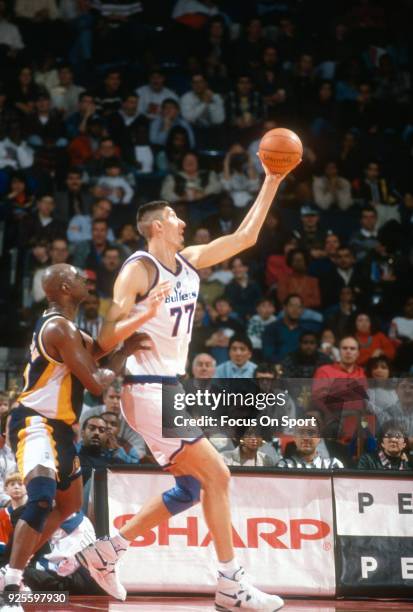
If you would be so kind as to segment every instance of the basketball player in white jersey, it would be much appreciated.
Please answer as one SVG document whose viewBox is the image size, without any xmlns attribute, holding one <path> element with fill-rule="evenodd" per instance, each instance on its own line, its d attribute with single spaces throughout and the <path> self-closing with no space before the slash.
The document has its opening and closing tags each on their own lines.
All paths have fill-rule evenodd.
<svg viewBox="0 0 413 612">
<path fill-rule="evenodd" d="M 266 175 L 260 193 L 238 229 L 232 234 L 221 237 L 208 244 L 183 248 L 184 222 L 180 220 L 167 202 L 152 202 L 141 207 L 138 212 L 138 230 L 147 240 L 149 252 L 137 251 L 126 261 L 115 283 L 114 298 L 98 340 L 103 351 L 115 341 L 117 325 L 130 317 L 146 321 L 138 328 L 152 338 L 151 350 L 128 357 L 127 371 L 122 397 L 122 411 L 128 423 L 142 435 L 159 464 L 175 476 L 176 486 L 162 495 L 149 500 L 133 518 L 124 525 L 116 536 L 99 540 L 76 555 L 77 562 L 86 567 L 101 587 L 117 598 L 124 599 L 127 593 L 117 578 L 116 563 L 133 540 L 143 533 L 201 500 L 206 522 L 212 535 L 218 561 L 218 581 L 214 608 L 219 611 L 242 610 L 269 612 L 281 608 L 284 602 L 278 596 L 265 594 L 251 585 L 235 557 L 233 548 L 229 493 L 230 474 L 221 457 L 207 439 L 201 436 L 190 439 L 162 438 L 162 386 L 177 385 L 177 375 L 184 374 L 199 284 L 198 269 L 215 265 L 254 245 L 283 176 L 270 174 L 264 165 Z M 165 297 L 157 296 L 161 302 L 154 317 L 147 308 L 146 297 L 154 286 L 165 287 Z"/>
</svg>

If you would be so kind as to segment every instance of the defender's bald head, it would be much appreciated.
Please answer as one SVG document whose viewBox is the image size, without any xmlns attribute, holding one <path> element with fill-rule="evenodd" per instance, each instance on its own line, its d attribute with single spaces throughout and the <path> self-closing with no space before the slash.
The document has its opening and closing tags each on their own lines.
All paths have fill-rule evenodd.
<svg viewBox="0 0 413 612">
<path fill-rule="evenodd" d="M 42 281 L 43 289 L 48 299 L 55 298 L 58 296 L 62 289 L 63 284 L 71 285 L 78 274 L 77 268 L 69 264 L 63 263 L 53 265 L 47 268 L 43 276 Z"/>
</svg>

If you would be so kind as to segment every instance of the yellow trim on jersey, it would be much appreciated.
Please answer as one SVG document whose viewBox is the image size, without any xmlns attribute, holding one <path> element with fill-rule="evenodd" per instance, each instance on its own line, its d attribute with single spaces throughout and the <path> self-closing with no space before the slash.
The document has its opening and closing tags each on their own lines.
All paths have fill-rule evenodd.
<svg viewBox="0 0 413 612">
<path fill-rule="evenodd" d="M 59 393 L 57 400 L 57 413 L 55 419 L 63 421 L 70 425 L 75 422 L 76 416 L 72 406 L 72 379 L 71 374 L 69 371 L 63 378 L 60 386 Z"/>
<path fill-rule="evenodd" d="M 47 419 L 46 418 L 42 418 L 42 423 L 44 423 L 45 430 L 50 442 L 50 445 L 53 453 L 56 470 L 57 473 L 59 466 L 59 462 L 58 455 L 56 447 L 56 441 L 53 436 L 53 431 L 54 433 L 53 427 L 47 423 Z M 56 478 L 58 481 L 58 477 L 56 473 Z"/>
<path fill-rule="evenodd" d="M 50 379 L 56 369 L 56 365 L 52 363 L 48 363 L 47 367 L 40 376 L 34 386 L 26 391 L 23 391 L 19 396 L 17 400 L 20 404 L 21 403 L 35 391 L 45 386 Z M 27 366 L 24 373 L 26 378 L 26 372 Z M 57 364 L 60 366 L 62 364 Z M 27 365 L 30 367 L 30 364 Z"/>
<path fill-rule="evenodd" d="M 26 417 L 25 422 L 25 428 L 20 430 L 18 434 L 18 438 L 16 454 L 16 459 L 18 470 L 23 479 L 25 478 L 24 469 L 24 453 L 27 435 L 26 429 L 30 426 L 31 417 Z"/>
<path fill-rule="evenodd" d="M 44 358 L 51 363 L 58 365 L 63 365 L 63 362 L 56 360 L 49 356 L 44 346 L 42 339 L 42 334 L 46 325 L 51 321 L 57 318 L 66 318 L 61 315 L 56 315 L 47 319 L 42 325 L 37 335 L 38 345 L 41 353 Z"/>
</svg>

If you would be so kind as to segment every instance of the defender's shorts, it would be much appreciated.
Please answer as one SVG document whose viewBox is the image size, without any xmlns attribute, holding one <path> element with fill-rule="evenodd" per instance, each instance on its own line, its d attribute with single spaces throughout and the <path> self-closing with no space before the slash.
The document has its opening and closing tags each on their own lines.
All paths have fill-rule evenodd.
<svg viewBox="0 0 413 612">
<path fill-rule="evenodd" d="M 39 465 L 53 470 L 56 474 L 57 487 L 60 491 L 67 489 L 73 481 L 81 475 L 81 468 L 74 441 L 74 433 L 71 426 L 59 420 L 49 419 L 21 404 L 12 411 L 9 426 L 10 443 L 15 454 L 20 475 L 25 478 L 29 472 Z"/>
<path fill-rule="evenodd" d="M 121 408 L 123 416 L 130 426 L 143 437 L 157 462 L 165 469 L 172 465 L 178 453 L 188 444 L 193 444 L 204 436 L 200 428 L 194 437 L 186 438 L 165 438 L 162 434 L 162 409 L 167 409 L 165 398 L 169 387 L 171 396 L 177 392 L 185 392 L 180 383 L 164 386 L 164 395 L 162 391 L 162 384 L 152 382 L 144 383 L 124 384 L 121 395 Z M 164 398 L 164 406 L 161 405 Z"/>
</svg>

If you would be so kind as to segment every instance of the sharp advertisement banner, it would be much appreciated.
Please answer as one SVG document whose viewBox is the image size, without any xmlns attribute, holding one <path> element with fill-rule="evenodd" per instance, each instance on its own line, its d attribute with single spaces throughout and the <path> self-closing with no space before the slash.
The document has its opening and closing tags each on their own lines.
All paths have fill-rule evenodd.
<svg viewBox="0 0 413 612">
<path fill-rule="evenodd" d="M 232 479 L 231 494 L 233 513 L 233 533 L 237 556 L 242 564 L 253 577 L 257 586 L 273 593 L 320 596 L 335 595 L 335 569 L 331 477 L 327 476 L 314 477 L 261 475 L 262 474 L 235 474 Z M 121 569 L 121 579 L 129 591 L 189 592 L 213 593 L 216 582 L 216 560 L 211 539 L 199 505 L 173 518 L 137 539 L 128 551 Z M 165 473 L 125 472 L 108 470 L 108 496 L 109 526 L 111 535 L 152 496 L 160 494 L 175 484 L 173 478 Z"/>
<path fill-rule="evenodd" d="M 337 591 L 344 595 L 391 596 L 411 596 L 413 589 L 413 486 L 412 480 L 392 478 L 381 479 L 353 478 L 333 478 L 336 511 L 337 547 Z"/>
</svg>

